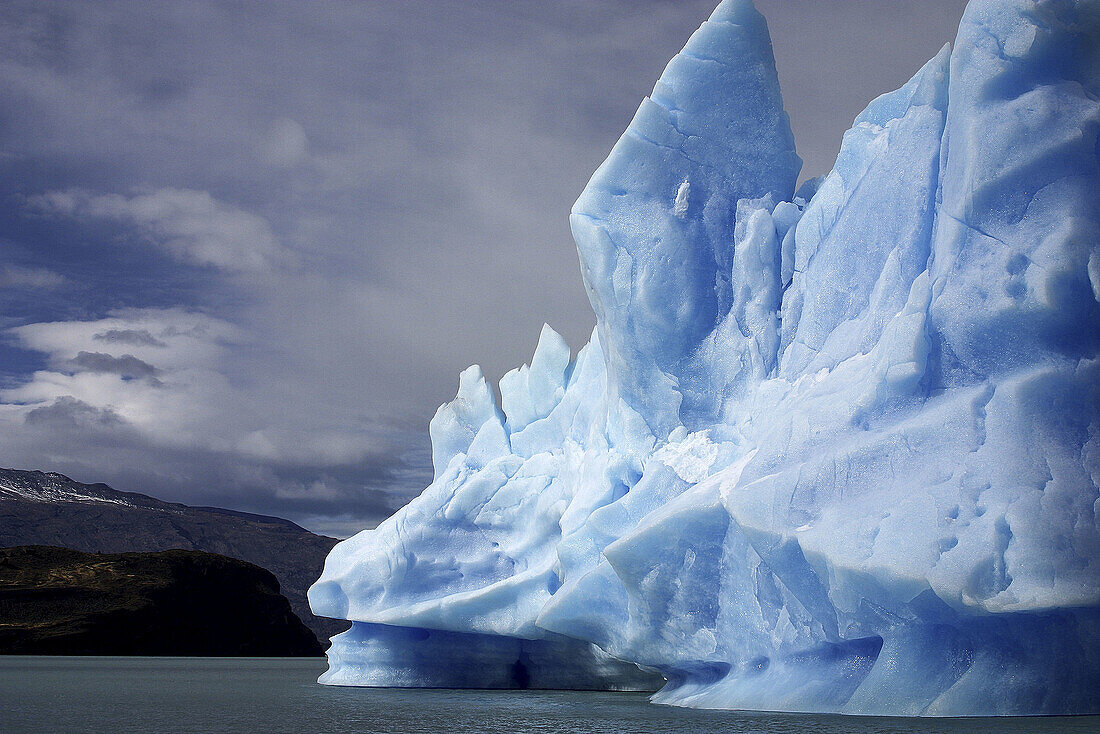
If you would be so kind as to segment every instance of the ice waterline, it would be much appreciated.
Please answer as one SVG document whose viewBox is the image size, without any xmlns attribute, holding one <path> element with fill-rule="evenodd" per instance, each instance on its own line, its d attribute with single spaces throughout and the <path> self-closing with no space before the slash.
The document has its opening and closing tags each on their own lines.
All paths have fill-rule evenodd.
<svg viewBox="0 0 1100 734">
<path fill-rule="evenodd" d="M 500 380 L 500 405 L 476 365 L 462 373 L 458 395 L 431 420 L 435 481 L 416 499 L 380 525 L 336 545 L 309 597 L 315 613 L 355 622 L 333 641 L 323 682 L 346 685 L 654 689 L 657 702 L 702 707 L 913 715 L 1084 713 L 1100 708 L 1100 0 L 971 0 L 956 38 L 900 89 L 874 100 L 847 132 L 833 172 L 794 191 L 801 164 L 782 104 L 766 22 L 749 0 L 725 0 L 674 59 L 572 209 L 571 224 L 598 327 L 574 361 L 561 336 L 544 327 L 532 360 Z"/>
</svg>

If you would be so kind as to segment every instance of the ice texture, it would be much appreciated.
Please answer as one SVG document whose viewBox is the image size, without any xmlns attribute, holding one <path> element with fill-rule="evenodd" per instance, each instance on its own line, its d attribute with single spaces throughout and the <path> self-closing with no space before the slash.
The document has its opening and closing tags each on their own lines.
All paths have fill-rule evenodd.
<svg viewBox="0 0 1100 734">
<path fill-rule="evenodd" d="M 355 621 L 352 630 L 334 639 L 324 682 L 352 685 L 659 688 L 654 700 L 684 706 L 910 715 L 1082 713 L 1100 710 L 1100 0 L 971 0 L 956 38 L 901 88 L 873 101 L 846 134 L 833 171 L 794 190 L 800 166 L 780 95 L 766 23 L 748 0 L 725 0 L 674 59 L 573 208 L 571 223 L 598 327 L 574 360 L 563 339 L 546 326 L 530 363 L 500 380 L 500 402 L 477 366 L 463 372 L 456 400 L 441 407 L 430 425 L 436 478 L 423 494 L 380 525 L 336 545 L 309 597 L 315 613 Z"/>
</svg>

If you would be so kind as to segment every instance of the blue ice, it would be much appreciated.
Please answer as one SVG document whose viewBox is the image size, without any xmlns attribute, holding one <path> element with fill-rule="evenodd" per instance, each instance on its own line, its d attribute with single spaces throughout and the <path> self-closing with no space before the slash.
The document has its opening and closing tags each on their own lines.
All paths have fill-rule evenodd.
<svg viewBox="0 0 1100 734">
<path fill-rule="evenodd" d="M 657 689 L 656 702 L 701 707 L 912 715 L 1083 713 L 1100 708 L 1100 0 L 971 0 L 952 48 L 946 47 L 901 88 L 872 101 L 846 134 L 833 171 L 795 190 L 800 165 L 780 94 L 766 22 L 748 0 L 725 0 L 674 59 L 573 208 L 571 222 L 598 327 L 576 357 L 556 332 L 544 327 L 530 364 L 507 373 L 496 393 L 475 365 L 461 374 L 459 393 L 431 422 L 435 481 L 390 519 L 335 546 L 309 598 L 315 613 L 355 622 L 333 642 L 323 682 L 352 685 Z"/>
</svg>

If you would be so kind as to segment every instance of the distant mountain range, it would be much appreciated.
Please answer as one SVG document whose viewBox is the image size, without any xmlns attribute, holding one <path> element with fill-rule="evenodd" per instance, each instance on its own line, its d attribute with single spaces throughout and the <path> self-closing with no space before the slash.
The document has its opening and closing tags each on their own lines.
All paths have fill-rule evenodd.
<svg viewBox="0 0 1100 734">
<path fill-rule="evenodd" d="M 176 549 L 205 551 L 253 563 L 273 573 L 295 613 L 326 647 L 329 637 L 347 628 L 347 622 L 317 617 L 311 613 L 306 597 L 307 588 L 320 576 L 326 556 L 338 539 L 314 534 L 286 519 L 209 507 L 196 507 L 162 501 L 146 495 L 119 491 L 104 484 L 83 484 L 57 473 L 0 469 L 0 546 L 48 545 L 95 553 L 143 552 Z"/>
</svg>

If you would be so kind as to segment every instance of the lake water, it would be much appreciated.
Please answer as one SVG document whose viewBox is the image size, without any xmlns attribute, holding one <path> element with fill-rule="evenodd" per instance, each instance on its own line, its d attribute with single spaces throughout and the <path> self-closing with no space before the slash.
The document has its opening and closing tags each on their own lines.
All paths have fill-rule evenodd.
<svg viewBox="0 0 1100 734">
<path fill-rule="evenodd" d="M 244 733 L 355 732 L 397 734 L 484 732 L 506 734 L 531 732 L 593 734 L 703 734 L 716 731 L 746 734 L 899 734 L 963 732 L 1100 732 L 1100 717 L 1009 719 L 898 719 L 687 710 L 649 704 L 643 694 L 586 692 L 424 690 L 336 688 L 314 683 L 326 666 L 323 659 L 132 658 L 0 656 L 0 733 L 13 734 L 24 732 L 213 732 Z"/>
</svg>

